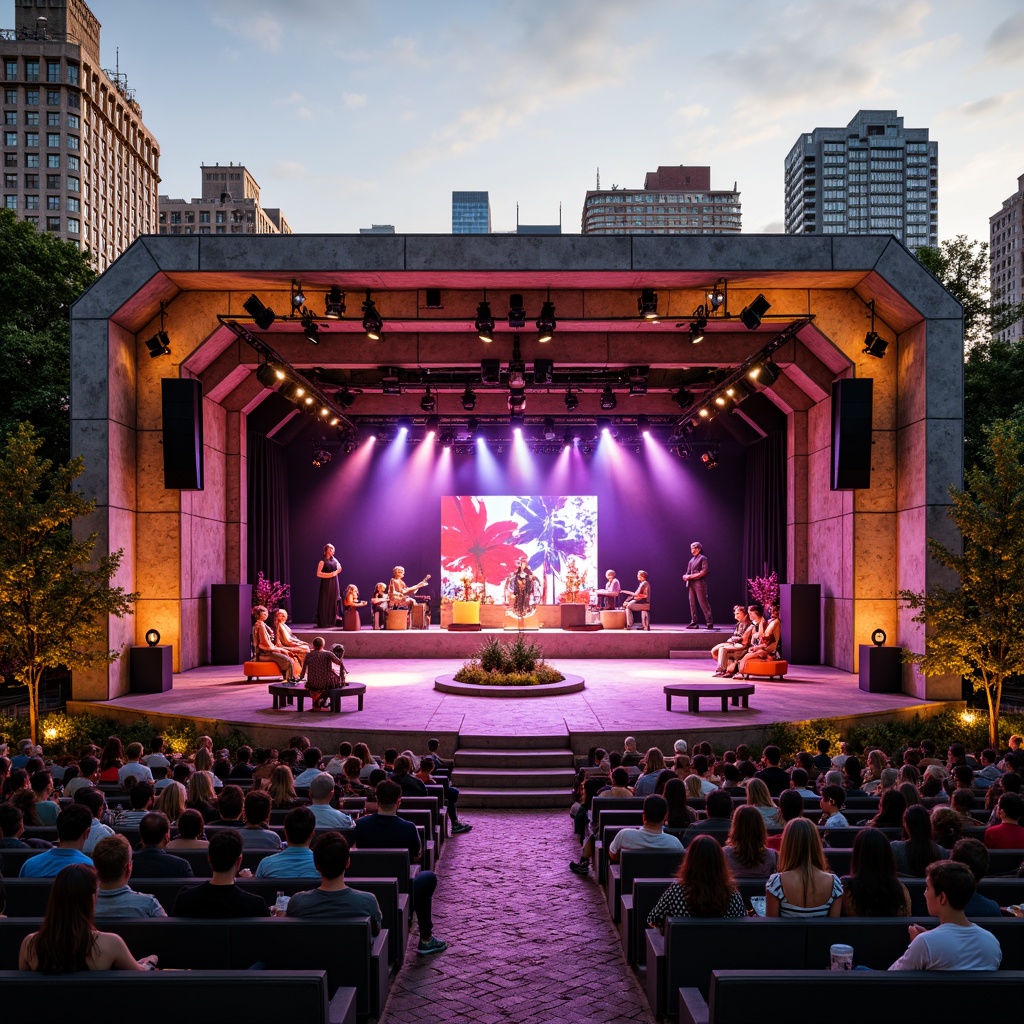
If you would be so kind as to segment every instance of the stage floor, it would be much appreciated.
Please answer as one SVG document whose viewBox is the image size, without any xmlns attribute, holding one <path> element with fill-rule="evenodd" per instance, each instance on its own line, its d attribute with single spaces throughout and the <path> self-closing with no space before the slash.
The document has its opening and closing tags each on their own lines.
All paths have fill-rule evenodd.
<svg viewBox="0 0 1024 1024">
<path fill-rule="evenodd" d="M 586 689 L 576 694 L 531 698 L 491 698 L 450 695 L 433 690 L 434 677 L 459 670 L 462 661 L 439 658 L 346 658 L 350 681 L 367 684 L 364 710 L 356 713 L 354 701 L 344 701 L 341 715 L 312 711 L 272 710 L 266 679 L 247 683 L 236 666 L 207 666 L 174 675 L 172 690 L 162 694 L 126 696 L 100 705 L 72 701 L 72 709 L 121 717 L 144 714 L 156 721 L 180 718 L 197 720 L 204 729 L 239 727 L 257 742 L 279 744 L 283 737 L 299 732 L 328 750 L 343 739 L 367 738 L 373 750 L 390 745 L 419 749 L 425 736 L 439 736 L 446 752 L 470 738 L 500 746 L 503 737 L 548 737 L 570 745 L 578 754 L 594 744 L 619 746 L 627 733 L 636 736 L 640 746 L 670 744 L 675 738 L 712 739 L 718 746 L 757 737 L 770 723 L 821 718 L 865 718 L 937 713 L 950 704 L 924 701 L 901 694 L 871 694 L 859 690 L 857 676 L 824 666 L 793 666 L 785 681 L 752 680 L 757 688 L 748 709 L 734 708 L 723 714 L 716 700 L 703 700 L 700 714 L 687 713 L 684 701 L 676 697 L 673 712 L 666 711 L 663 685 L 676 682 L 713 682 L 714 662 L 706 658 L 557 659 L 558 669 L 585 677 Z"/>
</svg>

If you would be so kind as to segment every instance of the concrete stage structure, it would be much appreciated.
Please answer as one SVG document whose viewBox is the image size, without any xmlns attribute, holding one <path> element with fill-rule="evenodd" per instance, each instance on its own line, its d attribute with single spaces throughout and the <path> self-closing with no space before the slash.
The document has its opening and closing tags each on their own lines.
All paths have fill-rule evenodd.
<svg viewBox="0 0 1024 1024">
<path fill-rule="evenodd" d="M 108 645 L 124 652 L 154 627 L 173 648 L 175 692 L 211 661 L 211 586 L 249 584 L 264 565 L 249 564 L 254 533 L 266 540 L 274 499 L 289 504 L 291 554 L 281 556 L 293 589 L 293 620 L 310 621 L 315 603 L 314 567 L 324 541 L 336 536 L 342 561 L 356 567 L 363 597 L 394 560 L 410 565 L 410 580 L 433 571 L 440 548 L 433 504 L 436 494 L 545 493 L 517 463 L 500 464 L 486 491 L 458 455 L 429 454 L 431 468 L 396 501 L 385 455 L 346 454 L 335 433 L 282 399 L 266 366 L 278 359 L 313 383 L 330 416 L 354 431 L 389 433 L 403 416 L 421 422 L 432 395 L 442 423 L 466 424 L 465 382 L 476 379 L 474 416 L 507 423 L 511 373 L 519 359 L 529 366 L 527 427 L 551 416 L 556 436 L 606 415 L 638 451 L 636 473 L 599 449 L 560 493 L 599 493 L 615 515 L 600 524 L 601 563 L 617 562 L 625 586 L 637 565 L 652 570 L 654 625 L 689 617 L 682 583 L 691 538 L 701 537 L 712 564 L 712 596 L 720 626 L 744 593 L 763 519 L 778 519 L 780 579 L 820 587 L 820 668 L 807 672 L 848 687 L 873 630 L 884 628 L 890 643 L 921 650 L 924 633 L 897 599 L 899 589 L 923 590 L 943 577 L 927 556 L 926 537 L 958 543 L 947 513 L 949 485 L 962 480 L 962 310 L 899 242 L 884 237 L 296 236 L 283 237 L 143 237 L 98 279 L 72 310 L 72 450 L 86 459 L 80 487 L 98 506 L 86 529 L 98 531 L 100 551 L 125 550 L 119 584 L 140 594 L 134 617 L 108 623 Z M 201 381 L 203 490 L 165 489 L 161 379 Z M 833 383 L 872 380 L 871 432 L 855 442 L 862 456 L 870 444 L 870 486 L 833 491 Z M 110 701 L 129 692 L 127 658 L 105 669 L 74 674 L 75 701 Z M 290 473 L 273 489 L 253 483 L 253 427 L 260 442 L 278 440 Z M 905 665 L 899 701 L 957 700 L 959 679 L 924 677 Z M 752 453 L 762 439 L 783 438 L 779 494 L 755 498 L 766 479 Z M 734 379 L 754 395 L 708 425 L 698 411 Z M 559 319 L 555 337 L 543 346 L 531 323 L 545 300 L 554 303 Z M 357 308 L 370 298 L 385 321 L 383 342 L 367 339 Z M 482 344 L 473 325 L 484 295 L 495 309 L 494 345 Z M 529 313 L 525 332 L 507 326 L 504 309 L 520 294 Z M 308 452 L 322 435 L 335 461 L 314 475 Z M 653 631 L 650 649 L 633 667 L 669 665 Z M 349 310 L 339 320 L 320 314 L 336 288 Z M 166 329 L 172 353 L 152 358 L 145 342 Z M 661 431 L 656 453 L 644 448 L 642 415 Z M 769 352 L 773 371 L 753 384 L 745 372 Z M 889 344 L 882 358 L 864 352 L 869 329 Z M 699 465 L 703 451 L 721 452 L 717 476 Z M 224 685 L 238 669 L 216 668 L 209 685 Z M 636 315 L 653 291 L 657 317 Z M 272 323 L 252 316 L 261 306 L 278 312 Z M 677 442 L 694 459 L 675 460 Z"/>
</svg>

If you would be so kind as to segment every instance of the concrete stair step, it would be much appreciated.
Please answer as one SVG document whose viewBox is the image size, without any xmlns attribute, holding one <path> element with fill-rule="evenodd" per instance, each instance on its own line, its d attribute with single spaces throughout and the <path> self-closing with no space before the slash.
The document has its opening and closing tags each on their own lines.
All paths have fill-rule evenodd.
<svg viewBox="0 0 1024 1024">
<path fill-rule="evenodd" d="M 573 751 L 566 749 L 532 750 L 510 749 L 501 749 L 487 750 L 460 748 L 455 752 L 455 764 L 457 768 L 497 768 L 501 767 L 531 769 L 574 767 Z"/>
<path fill-rule="evenodd" d="M 567 816 L 571 801 L 571 794 L 568 790 L 558 789 L 508 789 L 464 788 L 460 790 L 459 806 L 460 812 L 465 808 L 557 808 L 565 809 Z"/>
<path fill-rule="evenodd" d="M 503 736 L 475 736 L 462 734 L 459 738 L 459 750 L 467 749 L 476 750 L 539 750 L 570 749 L 569 738 L 566 734 L 551 736 L 509 735 Z"/>
<path fill-rule="evenodd" d="M 566 794 L 570 794 L 576 772 L 571 768 L 549 768 L 527 769 L 504 768 L 500 769 L 469 769 L 457 768 L 452 775 L 452 784 L 459 788 L 460 793 L 466 789 L 483 788 L 496 790 L 505 789 L 537 789 L 561 787 Z"/>
</svg>

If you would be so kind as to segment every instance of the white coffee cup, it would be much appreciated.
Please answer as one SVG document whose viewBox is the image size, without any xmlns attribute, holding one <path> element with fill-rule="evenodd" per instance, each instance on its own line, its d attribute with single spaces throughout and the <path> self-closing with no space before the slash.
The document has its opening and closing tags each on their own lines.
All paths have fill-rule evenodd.
<svg viewBox="0 0 1024 1024">
<path fill-rule="evenodd" d="M 834 971 L 848 971 L 853 969 L 853 960 L 854 952 L 852 946 L 844 944 L 833 944 L 830 948 L 830 969 Z"/>
</svg>

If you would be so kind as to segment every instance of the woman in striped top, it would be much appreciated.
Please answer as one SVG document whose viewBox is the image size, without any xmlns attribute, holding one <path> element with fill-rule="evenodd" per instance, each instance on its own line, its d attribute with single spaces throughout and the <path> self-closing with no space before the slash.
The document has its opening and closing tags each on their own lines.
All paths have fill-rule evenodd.
<svg viewBox="0 0 1024 1024">
<path fill-rule="evenodd" d="M 766 916 L 799 918 L 820 917 L 838 917 L 841 912 L 843 889 L 840 879 L 829 871 L 817 829 L 810 819 L 800 817 L 789 821 L 785 828 L 778 859 L 779 871 L 768 879 L 766 887 Z"/>
</svg>

